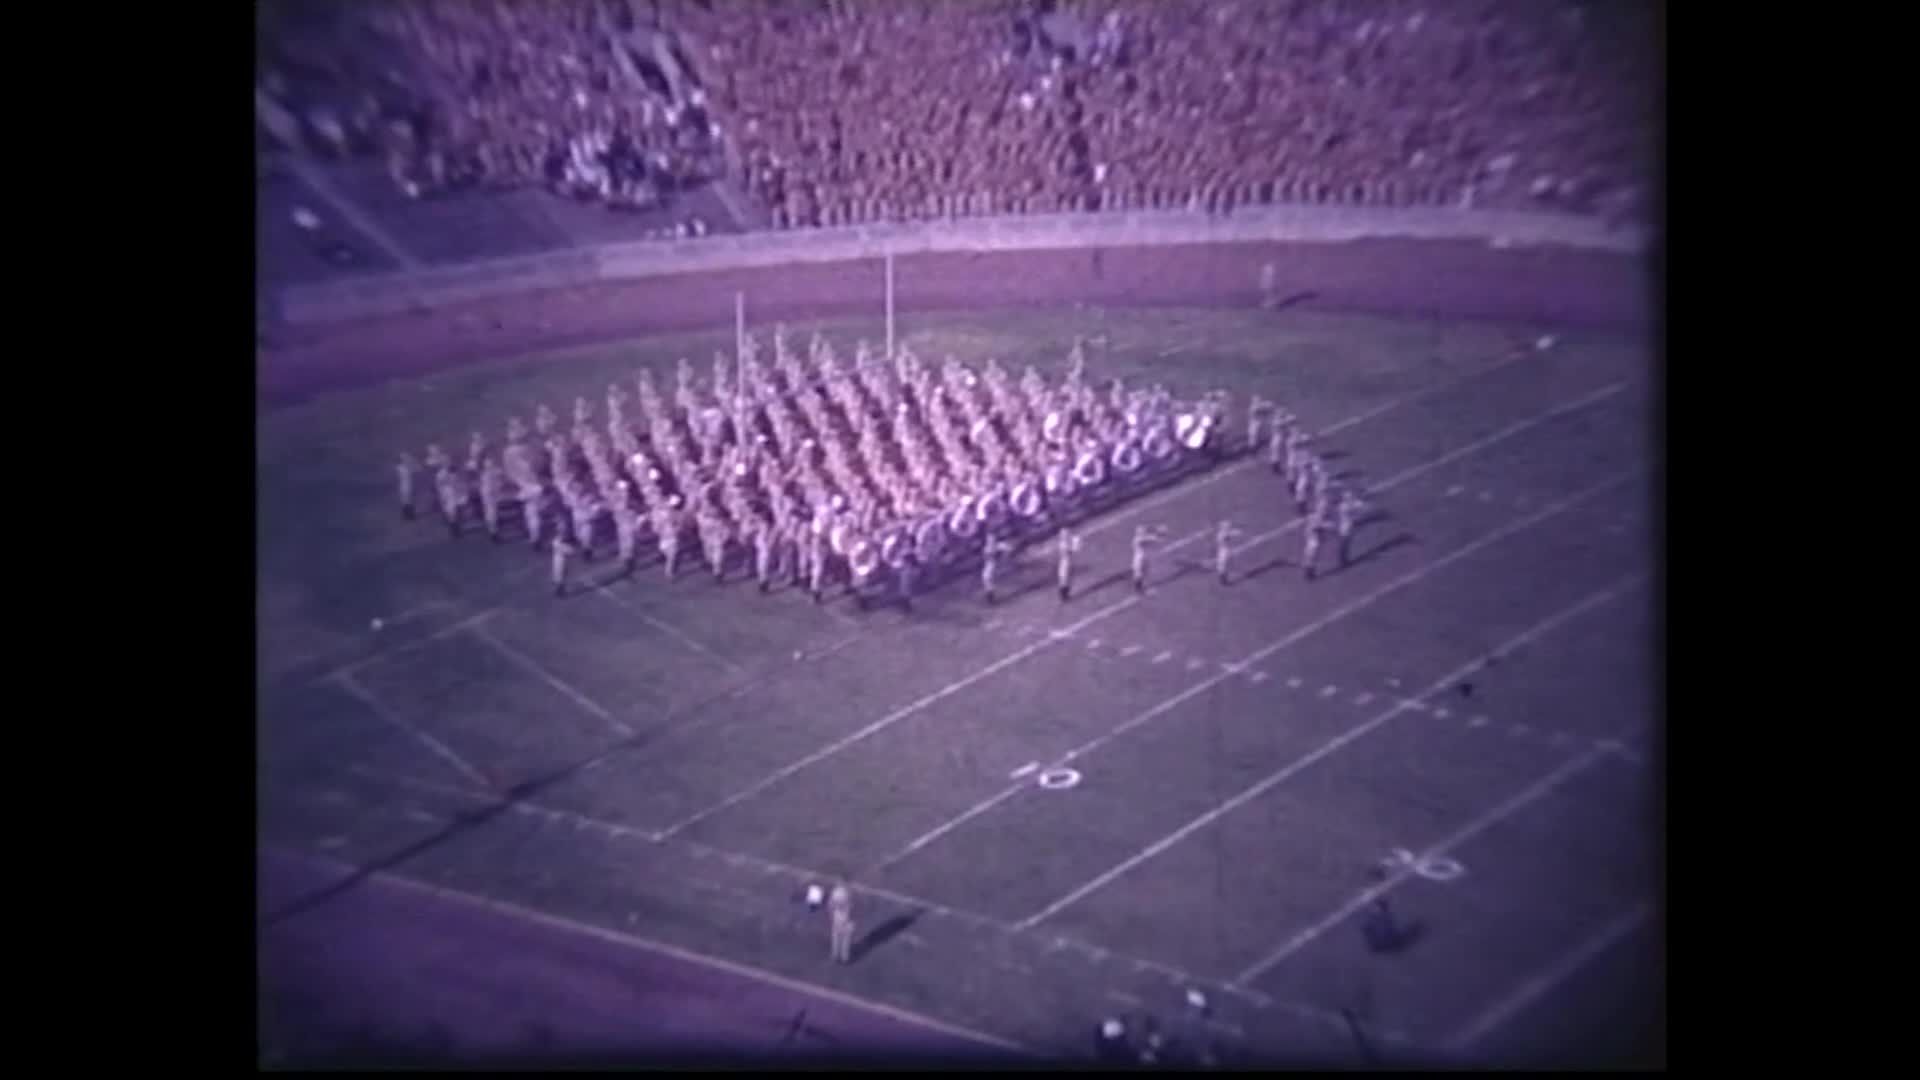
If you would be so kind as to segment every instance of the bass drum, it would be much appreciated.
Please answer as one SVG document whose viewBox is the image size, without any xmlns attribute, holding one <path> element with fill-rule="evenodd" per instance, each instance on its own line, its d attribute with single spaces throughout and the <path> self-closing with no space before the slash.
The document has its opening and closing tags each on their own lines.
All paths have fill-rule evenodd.
<svg viewBox="0 0 1920 1080">
<path fill-rule="evenodd" d="M 897 570 L 906 564 L 912 552 L 913 546 L 913 537 L 907 529 L 901 528 L 889 532 L 882 540 L 879 553 L 880 560 L 889 567 Z"/>
<path fill-rule="evenodd" d="M 869 577 L 878 569 L 880 562 L 880 554 L 878 548 L 871 542 L 864 540 L 856 540 L 852 544 L 847 556 L 849 565 L 856 578 L 863 579 Z"/>
<path fill-rule="evenodd" d="M 1015 488 L 1009 500 L 1009 505 L 1013 513 L 1021 518 L 1030 520 L 1037 519 L 1044 510 L 1045 502 L 1039 485 L 1029 482 L 1024 482 Z"/>
<path fill-rule="evenodd" d="M 1046 469 L 1044 484 L 1048 498 L 1058 500 L 1070 498 L 1078 488 L 1072 470 L 1064 463 L 1054 463 Z"/>
<path fill-rule="evenodd" d="M 1097 486 L 1106 480 L 1106 462 L 1097 451 L 1090 451 L 1080 456 L 1073 469 L 1073 477 L 1079 487 L 1088 488 Z"/>
<path fill-rule="evenodd" d="M 948 519 L 947 526 L 950 533 L 962 541 L 970 540 L 979 532 L 979 520 L 976 514 L 973 497 L 969 496 L 962 499 Z"/>
<path fill-rule="evenodd" d="M 936 515 L 921 523 L 914 536 L 915 553 L 923 564 L 932 564 L 939 556 L 946 540 L 946 525 L 940 516 Z"/>
<path fill-rule="evenodd" d="M 1119 443 L 1115 448 L 1111 456 L 1111 462 L 1115 472 L 1122 475 L 1130 475 L 1138 471 L 1145 464 L 1141 448 L 1134 440 L 1129 438 Z"/>
<path fill-rule="evenodd" d="M 983 497 L 977 508 L 976 515 L 982 524 L 994 531 L 1005 525 L 1008 515 L 1007 499 L 998 491 L 993 491 Z"/>
<path fill-rule="evenodd" d="M 1142 441 L 1142 449 L 1146 457 L 1155 461 L 1163 461 L 1175 454 L 1176 446 L 1164 424 L 1158 424 L 1149 430 Z"/>
</svg>

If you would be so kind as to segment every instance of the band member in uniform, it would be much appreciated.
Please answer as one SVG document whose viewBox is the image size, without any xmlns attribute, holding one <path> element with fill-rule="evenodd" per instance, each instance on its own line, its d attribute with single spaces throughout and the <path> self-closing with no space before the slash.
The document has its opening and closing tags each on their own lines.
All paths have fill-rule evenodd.
<svg viewBox="0 0 1920 1080">
<path fill-rule="evenodd" d="M 1351 539 L 1366 503 L 1350 488 L 1342 488 L 1339 494 L 1336 515 L 1336 527 L 1340 543 L 1339 550 L 1340 565 L 1344 567 L 1349 564 Z"/>
<path fill-rule="evenodd" d="M 542 504 L 545 493 L 536 485 L 522 485 L 519 496 L 530 544 L 537 550 L 541 545 L 542 521 Z"/>
<path fill-rule="evenodd" d="M 415 477 L 418 466 L 410 452 L 403 451 L 395 465 L 398 488 L 398 496 L 403 519 L 412 520 L 415 516 Z"/>
<path fill-rule="evenodd" d="M 1215 532 L 1215 563 L 1216 575 L 1221 585 L 1230 584 L 1230 560 L 1232 552 L 1232 541 L 1245 534 L 1240 530 L 1235 528 L 1230 521 L 1224 520 L 1218 523 Z"/>
<path fill-rule="evenodd" d="M 1144 593 L 1148 574 L 1148 559 L 1150 546 L 1160 540 L 1163 534 L 1159 528 L 1141 525 L 1136 527 L 1132 548 L 1132 583 L 1136 593 Z"/>
<path fill-rule="evenodd" d="M 435 482 L 441 509 L 451 536 L 459 536 L 461 512 L 464 495 L 456 474 L 449 468 L 442 468 L 436 474 Z"/>
<path fill-rule="evenodd" d="M 823 531 L 817 528 L 809 528 L 806 532 L 806 557 L 809 579 L 809 588 L 814 604 L 823 603 L 827 545 Z"/>
<path fill-rule="evenodd" d="M 479 491 L 484 521 L 490 540 L 497 544 L 500 540 L 499 527 L 499 512 L 503 489 L 503 473 L 498 462 L 489 457 L 483 460 L 480 470 Z"/>
<path fill-rule="evenodd" d="M 773 571 L 775 536 L 773 526 L 763 521 L 756 524 L 753 530 L 753 536 L 755 573 L 760 593 L 770 592 Z"/>
<path fill-rule="evenodd" d="M 1329 524 L 1325 516 L 1325 503 L 1315 504 L 1312 515 L 1307 519 L 1304 529 L 1303 577 L 1310 582 L 1317 577 L 1316 565 L 1318 552 L 1325 532 Z"/>
<path fill-rule="evenodd" d="M 556 532 L 552 544 L 551 576 L 554 596 L 559 597 L 564 596 L 566 591 L 566 575 L 568 559 L 574 552 L 574 547 L 563 534 Z"/>
<path fill-rule="evenodd" d="M 912 600 L 915 577 L 918 567 L 917 556 L 910 554 L 905 557 L 896 571 L 902 606 L 908 611 L 912 611 Z"/>
<path fill-rule="evenodd" d="M 983 591 L 986 602 L 990 605 L 996 602 L 995 580 L 999 570 L 1000 558 L 1012 550 L 1011 545 L 1001 538 L 989 535 L 984 545 L 981 575 Z"/>
<path fill-rule="evenodd" d="M 854 923 L 851 909 L 852 899 L 850 890 L 844 881 L 837 881 L 830 891 L 828 900 L 831 928 L 831 959 L 838 964 L 850 964 L 854 930 Z"/>
<path fill-rule="evenodd" d="M 1258 394 L 1252 396 L 1248 406 L 1247 444 L 1250 450 L 1260 447 L 1263 425 L 1270 416 L 1273 409 L 1273 403 Z"/>
<path fill-rule="evenodd" d="M 1288 432 L 1282 425 L 1275 425 L 1268 431 L 1267 448 L 1267 461 L 1271 471 L 1277 474 L 1282 473 L 1287 459 L 1286 443 Z"/>
<path fill-rule="evenodd" d="M 1057 582 L 1059 599 L 1063 603 L 1070 599 L 1072 574 L 1072 555 L 1080 546 L 1081 538 L 1072 534 L 1068 527 L 1062 526 L 1057 541 Z"/>
</svg>

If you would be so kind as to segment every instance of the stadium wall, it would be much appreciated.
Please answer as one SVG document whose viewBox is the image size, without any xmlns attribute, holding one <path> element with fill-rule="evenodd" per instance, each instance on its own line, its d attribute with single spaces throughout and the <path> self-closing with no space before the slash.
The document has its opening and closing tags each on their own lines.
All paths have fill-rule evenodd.
<svg viewBox="0 0 1920 1080">
<path fill-rule="evenodd" d="M 1640 230 L 1612 229 L 1596 219 L 1567 215 L 1444 208 L 1389 208 L 1347 206 L 1285 206 L 1238 209 L 1229 215 L 1176 211 L 1026 215 L 754 233 L 617 244 L 284 288 L 280 294 L 280 318 L 291 326 L 320 326 L 419 311 L 501 296 L 680 275 L 792 265 L 856 262 L 892 254 L 995 253 L 1243 244 L 1335 244 L 1367 240 L 1465 240 L 1502 248 L 1557 248 L 1633 255 L 1643 253 L 1648 240 Z"/>
</svg>

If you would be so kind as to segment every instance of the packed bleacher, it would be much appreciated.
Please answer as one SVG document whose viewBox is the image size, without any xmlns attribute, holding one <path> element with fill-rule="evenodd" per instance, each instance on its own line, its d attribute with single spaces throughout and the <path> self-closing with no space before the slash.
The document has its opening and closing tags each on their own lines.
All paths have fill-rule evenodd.
<svg viewBox="0 0 1920 1080">
<path fill-rule="evenodd" d="M 329 35 L 284 18 L 265 52 L 266 90 L 338 153 L 383 153 L 396 183 L 420 195 L 472 185 L 538 186 L 606 204 L 640 206 L 729 172 L 778 227 L 1021 212 L 1182 207 L 1220 211 L 1269 201 L 1538 208 L 1638 219 L 1648 214 L 1660 73 L 1651 0 L 995 0 L 402 0 L 336 7 Z M 320 72 L 335 90 L 303 101 L 290 72 Z"/>
</svg>

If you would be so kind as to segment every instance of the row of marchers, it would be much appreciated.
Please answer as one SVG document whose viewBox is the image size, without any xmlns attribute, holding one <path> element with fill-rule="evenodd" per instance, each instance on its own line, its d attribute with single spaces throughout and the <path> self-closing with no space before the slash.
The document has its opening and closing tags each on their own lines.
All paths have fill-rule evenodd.
<svg viewBox="0 0 1920 1080">
<path fill-rule="evenodd" d="M 971 559 L 990 538 L 1019 543 L 1096 512 L 1218 456 L 1223 451 L 1225 394 L 1177 402 L 1163 386 L 1130 390 L 1117 378 L 1097 391 L 1086 381 L 1084 351 L 1076 344 L 1065 377 L 1053 387 L 1031 366 L 1016 384 L 993 359 L 980 375 L 949 357 L 936 372 L 903 347 L 890 365 L 872 356 L 863 341 L 849 370 L 816 333 L 804 364 L 775 330 L 771 365 L 761 365 L 751 336 L 743 343 L 737 379 L 727 356 L 716 355 L 711 383 L 702 388 L 689 362 L 681 359 L 672 406 L 663 400 L 643 369 L 631 397 L 619 382 L 607 389 L 604 426 L 596 426 L 587 400 L 576 399 L 571 432 L 542 404 L 530 432 L 518 417 L 510 418 L 499 453 L 476 431 L 463 464 L 454 461 L 436 444 L 426 451 L 441 514 L 454 533 L 479 523 L 498 541 L 512 528 L 538 547 L 559 535 L 589 559 L 610 540 L 630 566 L 643 535 L 657 545 L 670 572 L 689 533 L 719 576 L 735 550 L 798 567 L 822 560 L 857 587 L 908 563 L 929 570 Z M 404 455 L 400 467 L 401 499 L 411 505 L 413 461 Z"/>
</svg>

